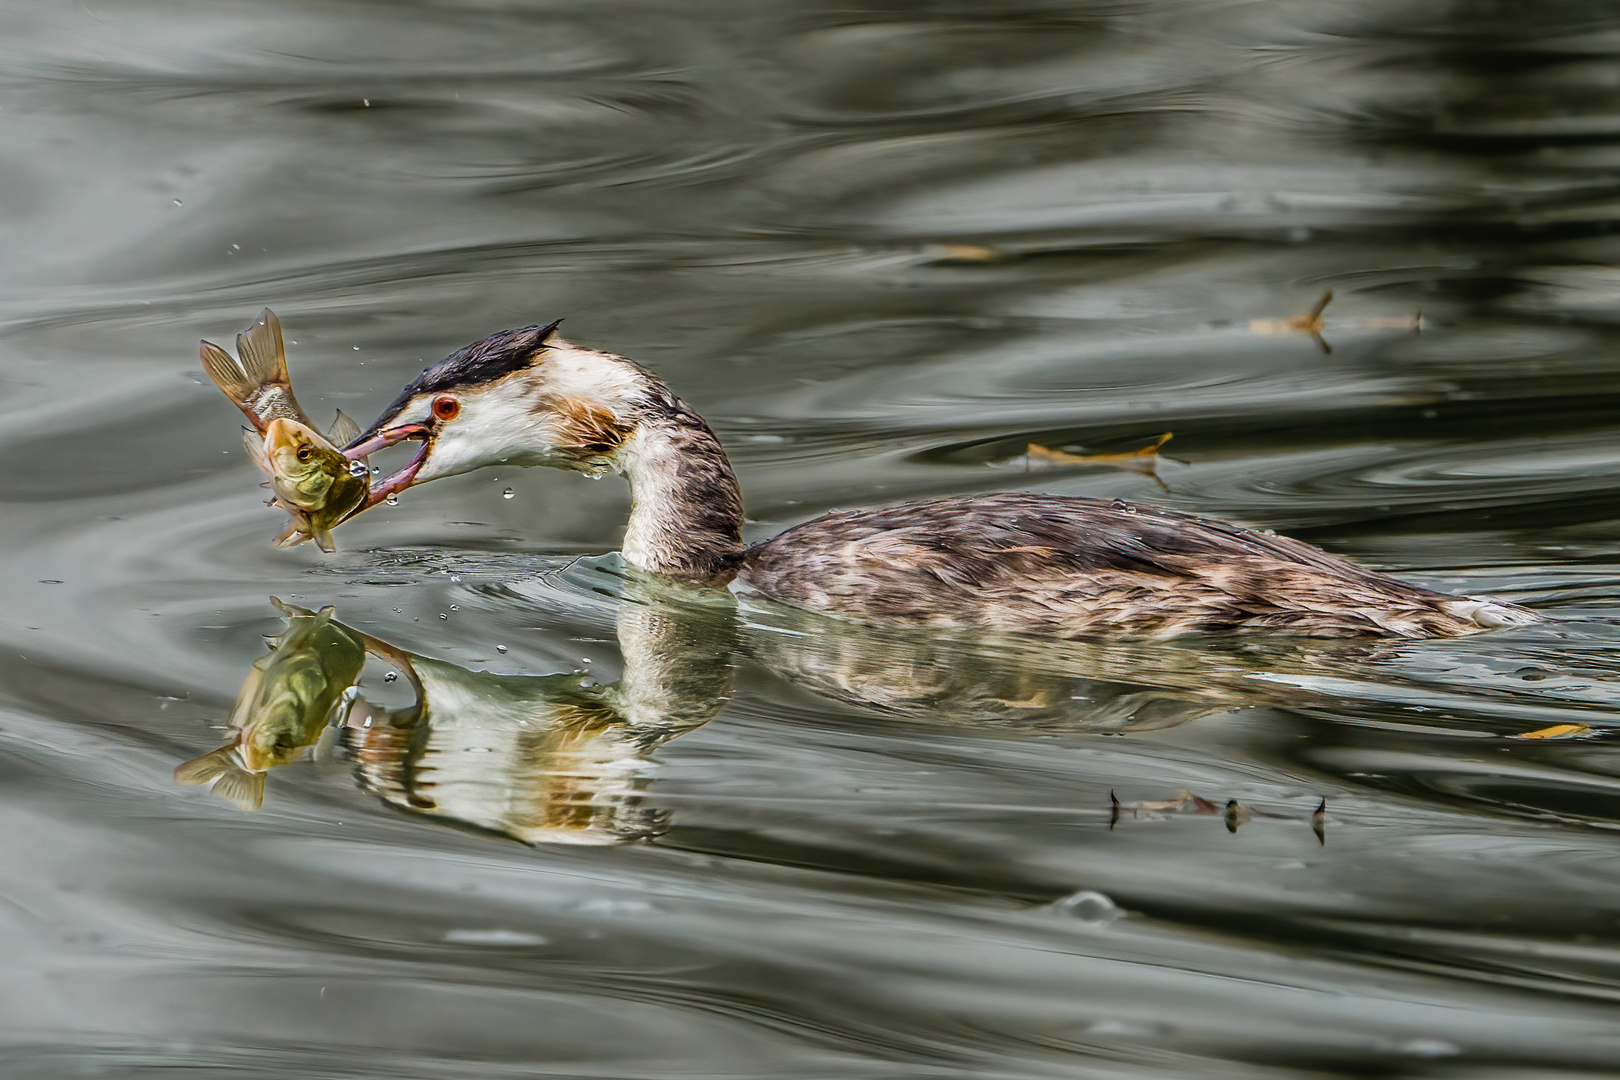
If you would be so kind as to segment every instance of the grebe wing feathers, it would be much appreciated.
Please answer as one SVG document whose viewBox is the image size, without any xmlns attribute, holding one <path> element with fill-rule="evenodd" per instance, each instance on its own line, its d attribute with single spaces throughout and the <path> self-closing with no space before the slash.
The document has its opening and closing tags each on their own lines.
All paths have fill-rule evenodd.
<svg viewBox="0 0 1620 1080">
<path fill-rule="evenodd" d="M 1249 630 L 1329 636 L 1359 635 L 1452 636 L 1534 617 L 1505 605 L 1486 605 L 1488 622 L 1479 616 L 1480 602 L 1437 592 L 1370 572 L 1307 544 L 1177 512 L 1107 500 L 1025 493 L 1003 493 L 830 514 L 792 528 L 746 552 L 739 584 L 769 597 L 861 618 L 895 618 L 939 624 L 973 625 L 1067 637 L 1109 632 L 1168 636 L 1180 633 Z"/>
</svg>

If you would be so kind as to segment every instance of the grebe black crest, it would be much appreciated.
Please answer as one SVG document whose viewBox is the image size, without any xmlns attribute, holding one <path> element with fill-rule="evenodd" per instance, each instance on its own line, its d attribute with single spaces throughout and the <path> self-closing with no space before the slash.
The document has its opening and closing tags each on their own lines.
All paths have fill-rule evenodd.
<svg viewBox="0 0 1620 1080">
<path fill-rule="evenodd" d="M 861 619 L 977 627 L 1061 637 L 1239 632 L 1324 636 L 1451 637 L 1537 621 L 1535 613 L 1504 602 L 1446 594 L 1372 572 L 1306 544 L 1203 518 L 1124 502 L 1030 493 L 978 495 L 824 515 L 750 548 L 741 540 L 742 502 L 734 473 L 714 432 L 647 369 L 622 357 L 571 345 L 556 336 L 556 323 L 498 333 L 453 354 L 415 380 L 346 451 L 353 458 L 413 438 L 422 444 L 408 466 L 373 487 L 368 506 L 414 484 L 491 465 L 550 466 L 597 475 L 609 469 L 627 476 L 634 499 L 622 553 L 632 567 L 699 585 L 736 586 L 773 599 Z"/>
</svg>

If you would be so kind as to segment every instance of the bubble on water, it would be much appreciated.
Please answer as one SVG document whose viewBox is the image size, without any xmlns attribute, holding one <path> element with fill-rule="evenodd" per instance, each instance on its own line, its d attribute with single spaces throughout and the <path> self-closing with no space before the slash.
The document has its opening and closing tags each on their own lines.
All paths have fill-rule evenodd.
<svg viewBox="0 0 1620 1080">
<path fill-rule="evenodd" d="M 504 654 L 508 652 L 508 647 L 504 645 L 496 645 L 495 647 L 498 653 Z"/>
<path fill-rule="evenodd" d="M 509 487 L 502 492 L 502 497 L 509 500 L 515 497 L 515 491 Z"/>
<path fill-rule="evenodd" d="M 1046 910 L 1053 914 L 1068 917 L 1088 924 L 1105 925 L 1120 917 L 1121 911 L 1108 895 L 1092 890 L 1082 890 L 1061 899 L 1047 906 Z"/>
<path fill-rule="evenodd" d="M 390 671 L 384 675 L 384 682 L 392 682 L 396 681 L 398 677 L 398 672 Z"/>
</svg>

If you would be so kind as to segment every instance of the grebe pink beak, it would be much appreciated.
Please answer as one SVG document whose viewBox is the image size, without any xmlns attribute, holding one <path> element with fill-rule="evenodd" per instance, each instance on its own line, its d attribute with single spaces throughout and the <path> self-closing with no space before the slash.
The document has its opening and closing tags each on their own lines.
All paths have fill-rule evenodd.
<svg viewBox="0 0 1620 1080">
<path fill-rule="evenodd" d="M 363 436 L 342 451 L 351 461 L 361 459 L 376 451 L 406 440 L 418 439 L 422 444 L 409 463 L 382 481 L 371 486 L 367 498 L 347 516 L 351 517 L 384 501 L 411 486 L 430 453 L 433 430 L 429 425 L 421 423 L 407 423 L 383 430 L 369 437 Z"/>
</svg>

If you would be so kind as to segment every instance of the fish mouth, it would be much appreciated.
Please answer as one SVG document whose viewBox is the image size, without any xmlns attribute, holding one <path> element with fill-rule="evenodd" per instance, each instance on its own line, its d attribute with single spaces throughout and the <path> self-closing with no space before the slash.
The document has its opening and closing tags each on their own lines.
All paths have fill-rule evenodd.
<svg viewBox="0 0 1620 1080">
<path fill-rule="evenodd" d="M 402 468 L 379 483 L 371 486 L 366 497 L 345 519 L 376 505 L 410 486 L 425 463 L 431 449 L 432 430 L 427 424 L 409 423 L 380 431 L 369 437 L 363 437 L 342 451 L 351 461 L 361 459 L 376 451 L 406 440 L 417 439 L 421 441 L 421 446 L 411 460 Z"/>
</svg>

